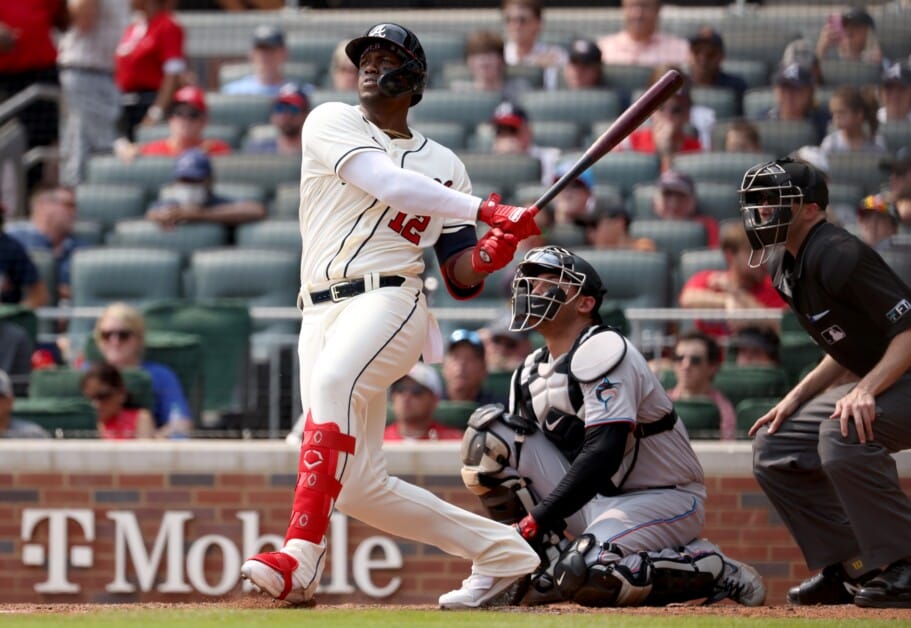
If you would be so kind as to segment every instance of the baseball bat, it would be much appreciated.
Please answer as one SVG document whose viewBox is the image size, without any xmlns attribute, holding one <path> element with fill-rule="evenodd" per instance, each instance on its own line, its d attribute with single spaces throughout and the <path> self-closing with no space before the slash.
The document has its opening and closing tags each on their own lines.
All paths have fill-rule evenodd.
<svg viewBox="0 0 911 628">
<path fill-rule="evenodd" d="M 651 86 L 618 117 L 602 135 L 597 138 L 573 166 L 549 188 L 543 194 L 532 206 L 538 210 L 544 207 L 571 182 L 611 150 L 636 129 L 684 84 L 683 76 L 677 70 L 669 70 Z"/>
</svg>

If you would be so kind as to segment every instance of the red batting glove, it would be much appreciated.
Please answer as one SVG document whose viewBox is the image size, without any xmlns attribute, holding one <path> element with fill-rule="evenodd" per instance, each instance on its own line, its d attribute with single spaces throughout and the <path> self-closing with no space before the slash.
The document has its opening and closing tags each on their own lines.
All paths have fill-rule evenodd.
<svg viewBox="0 0 911 628">
<path fill-rule="evenodd" d="M 492 227 L 499 227 L 503 232 L 511 234 L 520 240 L 542 233 L 534 219 L 538 209 L 533 206 L 527 208 L 500 204 L 501 198 L 497 193 L 492 193 L 481 205 L 478 212 L 478 219 Z"/>
<path fill-rule="evenodd" d="M 524 518 L 514 525 L 515 528 L 524 539 L 529 540 L 535 539 L 539 533 L 538 525 L 531 514 L 527 514 Z"/>
<path fill-rule="evenodd" d="M 508 233 L 504 233 L 500 228 L 492 228 L 477 243 L 471 253 L 471 261 L 472 267 L 476 272 L 492 273 L 506 266 L 513 258 L 516 252 L 518 241 L 517 237 Z"/>
</svg>

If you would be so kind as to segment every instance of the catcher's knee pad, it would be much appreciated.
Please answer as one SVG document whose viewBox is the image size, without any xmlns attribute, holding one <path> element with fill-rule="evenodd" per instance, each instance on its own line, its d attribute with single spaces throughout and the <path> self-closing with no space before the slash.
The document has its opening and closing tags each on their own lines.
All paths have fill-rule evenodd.
<svg viewBox="0 0 911 628">
<path fill-rule="evenodd" d="M 500 484 L 490 488 L 483 494 L 478 497 L 491 519 L 509 525 L 516 523 L 524 517 L 535 503 L 524 481 L 519 478 L 508 478 L 510 479 L 498 480 Z"/>
<path fill-rule="evenodd" d="M 571 600 L 585 606 L 616 606 L 623 583 L 614 575 L 614 563 L 621 558 L 610 545 L 604 546 L 598 543 L 592 534 L 583 534 L 575 539 L 559 558 L 554 567 L 554 581 L 562 598 L 566 600 Z"/>
<path fill-rule="evenodd" d="M 482 496 L 501 484 L 503 480 L 497 477 L 510 463 L 511 449 L 509 443 L 491 429 L 491 424 L 505 414 L 502 404 L 487 404 L 476 409 L 470 417 L 462 440 L 461 449 L 462 468 L 461 473 L 465 486 L 476 495 Z"/>
<path fill-rule="evenodd" d="M 643 555 L 643 562 L 648 564 L 651 590 L 644 603 L 648 605 L 659 606 L 675 603 L 679 603 L 711 596 L 715 589 L 715 583 L 723 569 L 723 559 L 716 552 L 708 553 L 697 556 L 682 554 L 671 556 L 669 552 L 662 552 L 658 554 Z"/>
<path fill-rule="evenodd" d="M 320 543 L 328 527 L 333 502 L 338 496 L 343 484 L 335 477 L 340 454 L 353 454 L 355 450 L 355 438 L 347 434 L 343 434 L 335 423 L 315 423 L 308 412 L 302 439 L 297 480 L 291 518 L 285 541 L 293 539 L 302 539 L 316 544 Z"/>
</svg>

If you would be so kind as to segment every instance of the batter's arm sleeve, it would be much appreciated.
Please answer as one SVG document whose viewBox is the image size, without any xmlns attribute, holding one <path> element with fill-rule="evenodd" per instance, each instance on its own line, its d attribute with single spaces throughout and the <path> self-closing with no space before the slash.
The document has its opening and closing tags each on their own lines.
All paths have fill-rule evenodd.
<svg viewBox="0 0 911 628">
<path fill-rule="evenodd" d="M 568 471 L 551 493 L 532 509 L 531 514 L 542 528 L 552 528 L 553 524 L 574 514 L 599 493 L 604 488 L 606 481 L 616 473 L 622 461 L 630 429 L 632 423 L 625 421 L 617 421 L 586 428 L 582 450 L 572 463 Z"/>
<path fill-rule="evenodd" d="M 397 167 L 384 152 L 372 150 L 355 153 L 343 163 L 338 172 L 340 178 L 372 195 L 383 203 L 405 213 L 452 218 L 475 222 L 482 199 L 447 187 L 422 174 Z"/>
</svg>

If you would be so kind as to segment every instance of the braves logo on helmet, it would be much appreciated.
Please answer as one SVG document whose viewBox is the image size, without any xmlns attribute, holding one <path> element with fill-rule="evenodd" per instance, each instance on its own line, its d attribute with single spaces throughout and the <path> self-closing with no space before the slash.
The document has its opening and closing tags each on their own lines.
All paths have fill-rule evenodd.
<svg viewBox="0 0 911 628">
<path fill-rule="evenodd" d="M 367 36 L 385 38 L 386 36 L 386 24 L 381 24 L 373 27 L 367 34 Z"/>
<path fill-rule="evenodd" d="M 346 45 L 345 52 L 354 65 L 359 67 L 362 54 L 371 46 L 379 44 L 391 47 L 397 51 L 404 60 L 400 67 L 385 72 L 378 80 L 378 85 L 381 92 L 387 96 L 394 97 L 411 94 L 410 106 L 414 106 L 421 100 L 427 73 L 427 63 L 424 51 L 416 35 L 408 29 L 400 25 L 392 23 L 381 23 L 370 27 L 364 36 L 353 39 Z"/>
</svg>

